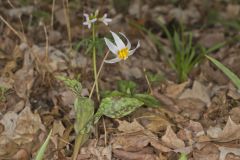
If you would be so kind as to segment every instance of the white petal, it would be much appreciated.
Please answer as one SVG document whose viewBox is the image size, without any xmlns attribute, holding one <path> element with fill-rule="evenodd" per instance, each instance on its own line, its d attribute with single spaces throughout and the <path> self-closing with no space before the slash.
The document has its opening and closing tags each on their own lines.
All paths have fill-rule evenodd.
<svg viewBox="0 0 240 160">
<path fill-rule="evenodd" d="M 140 47 L 140 41 L 138 41 L 138 43 L 135 49 L 129 51 L 129 56 L 131 56 L 136 50 L 137 49 Z"/>
<path fill-rule="evenodd" d="M 114 45 L 109 39 L 105 38 L 104 37 L 105 42 L 109 49 L 112 53 L 117 54 L 118 53 L 118 49 L 117 46 Z"/>
<path fill-rule="evenodd" d="M 121 58 L 120 60 L 117 56 L 116 58 L 110 60 L 106 60 L 103 62 L 108 63 L 112 63 L 110 64 L 115 63 L 121 61 Z"/>
<path fill-rule="evenodd" d="M 86 25 L 90 24 L 86 21 L 82 23 L 84 24 L 82 25 Z"/>
<path fill-rule="evenodd" d="M 97 21 L 98 20 L 95 18 L 90 20 L 92 24 L 93 23 Z"/>
<path fill-rule="evenodd" d="M 85 13 L 83 14 L 86 19 L 89 19 L 89 15 Z"/>
<path fill-rule="evenodd" d="M 127 41 L 127 47 L 130 51 L 131 45 L 131 44 L 129 40 L 123 33 L 119 32 Z"/>
<path fill-rule="evenodd" d="M 111 31 L 110 31 L 118 48 L 120 50 L 126 47 L 122 40 L 120 38 L 117 34 Z"/>
</svg>

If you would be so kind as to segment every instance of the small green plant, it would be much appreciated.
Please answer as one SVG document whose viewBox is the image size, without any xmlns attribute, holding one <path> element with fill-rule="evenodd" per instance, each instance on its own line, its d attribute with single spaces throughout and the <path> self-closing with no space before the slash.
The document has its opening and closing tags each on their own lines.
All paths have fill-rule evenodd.
<svg viewBox="0 0 240 160">
<path fill-rule="evenodd" d="M 44 154 L 47 148 L 48 144 L 49 143 L 52 132 L 52 131 L 51 129 L 45 141 L 42 145 L 38 151 L 36 156 L 35 159 L 36 160 L 42 160 L 44 156 Z"/>
<path fill-rule="evenodd" d="M 234 73 L 229 69 L 222 64 L 222 63 L 210 56 L 206 55 L 206 57 L 220 69 L 233 83 L 237 88 L 240 92 L 240 78 Z"/>
<path fill-rule="evenodd" d="M 93 125 L 97 124 L 99 120 L 102 116 L 106 116 L 112 118 L 121 118 L 128 115 L 134 111 L 138 108 L 144 105 L 151 107 L 158 107 L 159 103 L 154 97 L 148 94 L 137 93 L 136 90 L 137 84 L 131 81 L 118 81 L 118 90 L 105 92 L 98 108 L 94 114 L 94 101 L 92 101 L 92 94 L 95 87 L 97 83 L 97 79 L 102 69 L 104 62 L 110 64 L 125 60 L 135 52 L 138 47 L 140 47 L 140 41 L 135 48 L 131 50 L 131 43 L 123 33 L 119 33 L 127 40 L 126 46 L 124 43 L 116 33 L 110 31 L 114 39 L 115 43 L 114 45 L 108 38 L 104 38 L 105 42 L 109 49 L 116 56 L 112 59 L 106 60 L 109 52 L 106 54 L 99 69 L 94 83 L 91 90 L 89 97 L 82 97 L 81 94 L 82 87 L 79 81 L 60 76 L 56 77 L 65 83 L 65 85 L 75 93 L 77 97 L 74 104 L 76 118 L 74 126 L 76 137 L 72 159 L 76 160 L 79 152 L 80 148 L 88 138 Z"/>
<path fill-rule="evenodd" d="M 193 33 L 185 34 L 184 30 L 182 26 L 180 28 L 180 32 L 174 31 L 173 36 L 170 32 L 164 25 L 160 25 L 165 33 L 171 44 L 171 48 L 173 53 L 173 58 L 171 59 L 170 57 L 169 62 L 169 63 L 173 69 L 177 72 L 178 78 L 178 82 L 182 82 L 187 80 L 190 72 L 193 68 L 194 66 L 198 64 L 203 57 L 204 55 L 197 47 L 193 45 L 192 34 Z"/>
</svg>

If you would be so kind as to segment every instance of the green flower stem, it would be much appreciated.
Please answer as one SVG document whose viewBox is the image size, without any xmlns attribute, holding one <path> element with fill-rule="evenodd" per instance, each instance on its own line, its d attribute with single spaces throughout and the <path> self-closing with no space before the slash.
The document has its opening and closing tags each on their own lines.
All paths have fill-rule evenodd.
<svg viewBox="0 0 240 160">
<path fill-rule="evenodd" d="M 104 59 L 103 59 L 98 72 L 95 80 L 89 95 L 90 100 L 91 99 L 94 89 L 97 83 L 97 80 L 99 76 L 103 66 L 104 62 L 106 59 L 109 53 L 109 51 L 108 51 L 105 56 Z"/>
<path fill-rule="evenodd" d="M 72 160 L 77 160 L 78 154 L 82 143 L 84 138 L 84 134 L 78 134 L 77 137 L 78 138 L 74 141 L 76 141 L 74 146 L 73 157 L 72 155 Z"/>
<path fill-rule="evenodd" d="M 94 80 L 95 82 L 93 83 L 96 83 L 96 92 L 98 101 L 100 100 L 99 91 L 97 76 L 97 72 L 96 59 L 96 43 L 95 45 L 96 41 L 96 37 L 95 28 L 95 24 L 93 24 L 92 29 L 92 37 L 94 45 L 93 46 L 93 58 L 92 56 L 93 60 L 93 64 L 94 76 Z"/>
</svg>

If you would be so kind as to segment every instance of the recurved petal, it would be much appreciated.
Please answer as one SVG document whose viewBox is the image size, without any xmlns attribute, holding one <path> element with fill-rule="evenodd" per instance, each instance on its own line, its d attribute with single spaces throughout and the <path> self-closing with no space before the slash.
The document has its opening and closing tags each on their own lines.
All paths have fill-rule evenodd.
<svg viewBox="0 0 240 160">
<path fill-rule="evenodd" d="M 117 56 L 116 58 L 110 60 L 106 60 L 103 62 L 107 63 L 111 63 L 109 64 L 115 63 L 121 61 L 121 58 L 120 60 Z"/>
<path fill-rule="evenodd" d="M 93 23 L 97 21 L 98 20 L 95 18 L 90 20 L 92 24 Z"/>
<path fill-rule="evenodd" d="M 125 48 L 125 44 L 123 42 L 117 34 L 111 31 L 110 31 L 118 48 L 120 50 L 124 48 Z"/>
<path fill-rule="evenodd" d="M 109 49 L 112 53 L 117 54 L 118 53 L 118 49 L 117 46 L 114 45 L 109 39 L 105 38 L 104 37 L 105 42 Z"/>
<path fill-rule="evenodd" d="M 127 37 L 125 36 L 126 35 L 121 32 L 119 32 L 127 41 L 127 48 L 130 49 L 131 47 L 131 43 Z"/>
<path fill-rule="evenodd" d="M 131 56 L 136 50 L 137 49 L 140 47 L 140 41 L 138 41 L 138 43 L 135 49 L 129 51 L 129 56 Z"/>
</svg>

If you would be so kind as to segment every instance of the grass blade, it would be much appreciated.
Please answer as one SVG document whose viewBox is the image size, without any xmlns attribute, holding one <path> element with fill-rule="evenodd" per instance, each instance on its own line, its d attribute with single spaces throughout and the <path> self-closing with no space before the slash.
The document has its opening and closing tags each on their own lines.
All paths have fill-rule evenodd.
<svg viewBox="0 0 240 160">
<path fill-rule="evenodd" d="M 48 135 L 45 141 L 38 151 L 36 156 L 35 160 L 42 160 L 47 147 L 52 133 L 52 130 L 51 130 Z"/>
<path fill-rule="evenodd" d="M 236 86 L 240 91 L 240 80 L 238 76 L 229 69 L 226 67 L 221 63 L 217 60 L 212 57 L 205 55 L 209 60 L 213 63 L 223 72 L 224 72 L 224 73 Z"/>
</svg>

